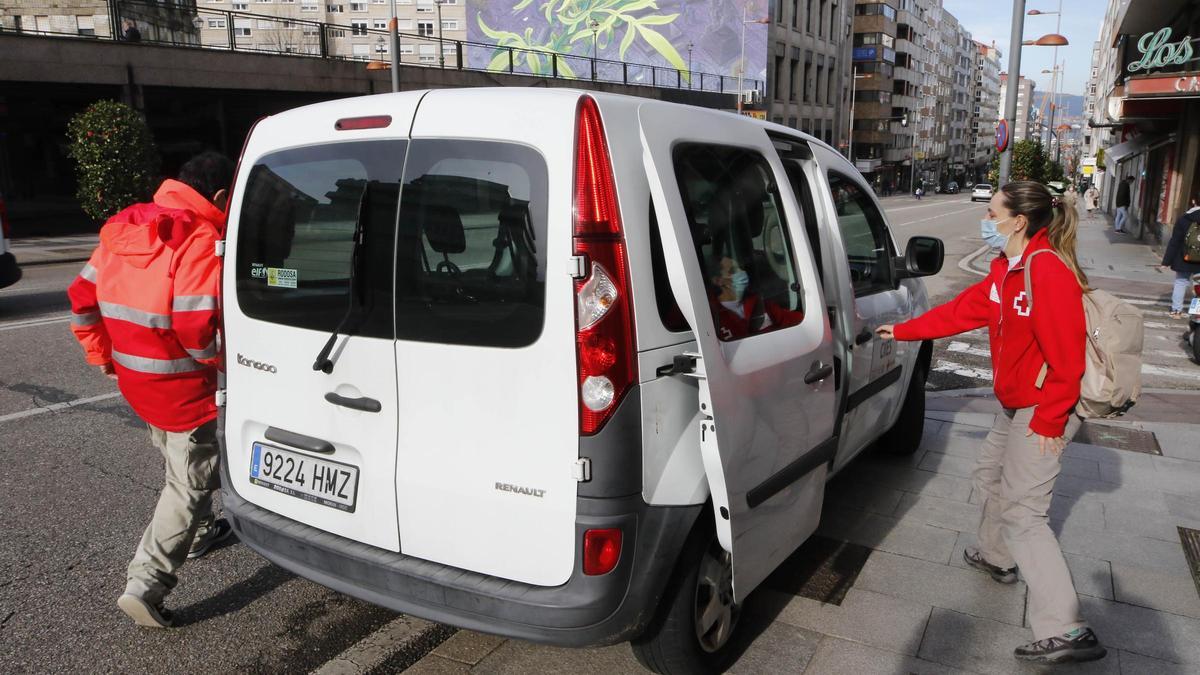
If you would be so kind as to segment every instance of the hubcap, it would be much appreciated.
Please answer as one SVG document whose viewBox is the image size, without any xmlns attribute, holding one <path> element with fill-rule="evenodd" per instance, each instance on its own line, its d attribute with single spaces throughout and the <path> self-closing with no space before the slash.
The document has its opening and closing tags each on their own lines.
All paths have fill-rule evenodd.
<svg viewBox="0 0 1200 675">
<path fill-rule="evenodd" d="M 714 538 L 700 563 L 695 595 L 694 616 L 696 635 L 700 645 L 708 654 L 720 650 L 728 641 L 737 622 L 740 609 L 733 601 L 731 554 L 721 549 Z"/>
</svg>

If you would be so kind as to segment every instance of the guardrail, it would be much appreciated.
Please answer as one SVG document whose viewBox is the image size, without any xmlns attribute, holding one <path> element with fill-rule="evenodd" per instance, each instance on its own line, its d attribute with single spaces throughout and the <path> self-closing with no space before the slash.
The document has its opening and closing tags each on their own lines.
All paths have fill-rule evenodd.
<svg viewBox="0 0 1200 675">
<path fill-rule="evenodd" d="M 183 48 L 210 49 L 300 57 L 390 63 L 391 38 L 384 18 L 370 17 L 344 24 L 205 7 L 184 0 L 156 2 L 144 0 L 108 0 L 110 29 L 107 34 L 85 35 L 24 26 L 15 27 L 18 33 L 63 37 L 69 36 L 100 40 L 127 40 L 122 25 L 127 19 L 137 25 L 139 43 Z M 400 65 L 533 76 L 737 94 L 739 77 L 579 55 L 542 49 L 531 49 L 444 38 L 435 35 L 399 33 Z M 762 95 L 764 82 L 753 79 L 742 79 L 741 86 L 744 96 Z M 310 3 L 292 5 L 300 8 Z"/>
</svg>

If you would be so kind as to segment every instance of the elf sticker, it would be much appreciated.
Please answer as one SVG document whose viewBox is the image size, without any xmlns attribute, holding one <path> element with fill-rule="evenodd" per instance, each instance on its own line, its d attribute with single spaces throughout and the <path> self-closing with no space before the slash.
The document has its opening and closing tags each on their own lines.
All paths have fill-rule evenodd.
<svg viewBox="0 0 1200 675">
<path fill-rule="evenodd" d="M 253 279 L 262 279 L 266 278 L 266 267 L 261 263 L 252 263 L 251 265 L 250 274 Z"/>
<path fill-rule="evenodd" d="M 268 267 L 266 271 L 267 284 L 269 287 L 288 288 L 297 289 L 298 273 L 295 269 Z"/>
</svg>

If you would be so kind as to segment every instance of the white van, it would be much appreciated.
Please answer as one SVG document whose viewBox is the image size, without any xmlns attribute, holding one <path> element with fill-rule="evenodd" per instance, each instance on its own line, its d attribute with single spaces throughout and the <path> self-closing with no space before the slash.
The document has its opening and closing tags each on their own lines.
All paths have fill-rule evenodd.
<svg viewBox="0 0 1200 675">
<path fill-rule="evenodd" d="M 224 506 L 242 540 L 277 564 L 338 591 L 405 613 L 475 630 L 559 645 L 592 645 L 631 641 L 641 662 L 659 672 L 697 672 L 723 668 L 740 602 L 817 528 L 826 480 L 871 443 L 911 453 L 921 436 L 930 346 L 880 341 L 872 331 L 927 309 L 921 277 L 940 270 L 943 248 L 939 240 L 915 237 L 900 257 L 874 193 L 849 162 L 812 136 L 732 114 L 645 99 L 561 89 L 496 88 L 423 91 L 338 100 L 266 117 L 253 129 L 242 154 L 231 205 L 223 283 L 228 370 L 223 390 Z"/>
</svg>

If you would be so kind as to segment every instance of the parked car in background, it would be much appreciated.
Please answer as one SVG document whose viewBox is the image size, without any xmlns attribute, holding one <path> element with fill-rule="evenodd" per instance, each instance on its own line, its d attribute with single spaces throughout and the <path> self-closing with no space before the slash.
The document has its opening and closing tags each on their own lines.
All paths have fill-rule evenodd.
<svg viewBox="0 0 1200 675">
<path fill-rule="evenodd" d="M 4 198 L 0 193 L 0 289 L 16 283 L 21 277 L 21 270 L 8 247 L 8 242 L 10 235 L 10 228 Z"/>
<path fill-rule="evenodd" d="M 1047 187 L 1053 192 L 1058 195 L 1064 194 L 1067 188 L 1067 183 L 1060 181 L 1051 181 L 1046 183 Z"/>
<path fill-rule="evenodd" d="M 954 181 L 950 181 L 945 188 L 944 192 L 948 194 L 957 194 L 961 191 L 958 183 Z"/>
<path fill-rule="evenodd" d="M 990 201 L 994 193 L 992 186 L 986 183 L 978 183 L 974 185 L 971 195 L 971 201 Z"/>
</svg>

